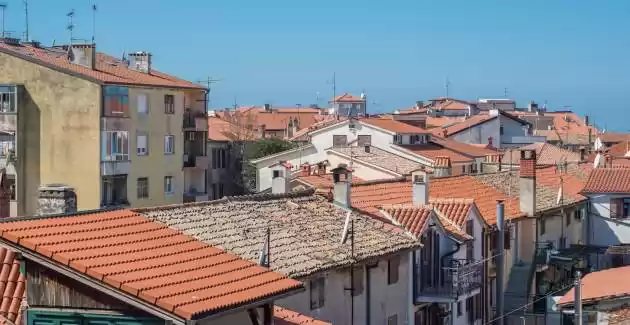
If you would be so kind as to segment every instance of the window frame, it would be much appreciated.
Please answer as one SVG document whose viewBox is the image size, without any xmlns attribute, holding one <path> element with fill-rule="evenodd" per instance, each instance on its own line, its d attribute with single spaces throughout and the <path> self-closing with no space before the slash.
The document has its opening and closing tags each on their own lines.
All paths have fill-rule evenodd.
<svg viewBox="0 0 630 325">
<path fill-rule="evenodd" d="M 149 154 L 149 147 L 148 140 L 149 142 L 148 136 L 146 133 L 142 132 L 137 132 L 136 137 L 136 155 L 139 156 L 148 156 Z M 141 149 L 140 145 L 140 138 L 144 138 L 144 151 L 142 154 L 139 150 Z"/>
<path fill-rule="evenodd" d="M 318 277 L 309 281 L 310 310 L 314 310 L 322 308 L 325 306 L 325 288 L 326 282 L 324 277 Z"/>
<path fill-rule="evenodd" d="M 351 284 L 352 288 L 351 293 L 354 297 L 358 296 L 362 294 L 364 290 L 364 280 L 363 282 L 364 275 L 364 271 L 363 267 L 353 267 L 355 268 L 351 268 L 351 272 L 353 272 L 351 278 L 353 282 Z"/>
<path fill-rule="evenodd" d="M 538 219 L 540 220 L 539 225 L 539 229 L 540 235 L 544 235 L 546 232 L 546 220 L 543 218 Z"/>
<path fill-rule="evenodd" d="M 104 161 L 130 161 L 130 156 L 129 149 L 130 145 L 129 132 L 127 131 L 104 131 L 105 137 L 105 154 L 103 158 Z"/>
<path fill-rule="evenodd" d="M 167 155 L 171 155 L 175 154 L 175 136 L 173 135 L 165 135 L 164 138 L 164 154 Z M 170 141 L 170 152 L 169 149 L 169 139 Z"/>
<path fill-rule="evenodd" d="M 103 92 L 103 117 L 123 117 L 127 118 L 130 117 L 129 96 L 129 90 L 127 87 L 111 86 L 105 86 Z"/>
<path fill-rule="evenodd" d="M 175 96 L 172 94 L 165 94 L 164 97 L 164 113 L 170 115 L 176 114 L 175 113 Z"/>
<path fill-rule="evenodd" d="M 174 187 L 173 183 L 174 177 L 172 176 L 164 176 L 164 191 L 165 195 L 170 195 L 174 194 Z M 170 190 L 166 190 L 168 189 L 169 186 L 170 188 Z"/>
<path fill-rule="evenodd" d="M 333 135 L 333 148 L 339 148 L 346 147 L 348 143 L 347 135 Z M 343 139 L 343 143 L 342 144 L 337 140 L 342 139 Z"/>
<path fill-rule="evenodd" d="M 400 263 L 401 261 L 400 256 L 396 256 L 389 258 L 387 262 L 387 281 L 388 285 L 390 285 L 395 284 L 399 282 L 399 275 Z"/>
<path fill-rule="evenodd" d="M 149 197 L 149 181 L 148 177 L 138 177 L 136 181 L 136 189 L 137 199 L 148 199 Z M 143 187 L 140 185 L 144 183 Z"/>
<path fill-rule="evenodd" d="M 136 109 L 138 116 L 145 116 L 149 114 L 150 109 L 149 98 L 148 94 L 144 93 L 138 93 L 136 97 Z M 144 111 L 141 111 L 141 99 L 144 98 Z"/>
</svg>

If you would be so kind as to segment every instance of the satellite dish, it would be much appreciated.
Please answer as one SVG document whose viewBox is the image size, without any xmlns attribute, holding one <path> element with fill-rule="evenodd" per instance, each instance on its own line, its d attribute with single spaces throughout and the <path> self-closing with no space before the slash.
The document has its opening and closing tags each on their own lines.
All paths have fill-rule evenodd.
<svg viewBox="0 0 630 325">
<path fill-rule="evenodd" d="M 346 217 L 343 230 L 342 233 L 341 240 L 341 244 L 344 244 L 348 236 L 350 223 L 351 217 L 351 213 L 352 212 L 348 211 Z"/>
</svg>

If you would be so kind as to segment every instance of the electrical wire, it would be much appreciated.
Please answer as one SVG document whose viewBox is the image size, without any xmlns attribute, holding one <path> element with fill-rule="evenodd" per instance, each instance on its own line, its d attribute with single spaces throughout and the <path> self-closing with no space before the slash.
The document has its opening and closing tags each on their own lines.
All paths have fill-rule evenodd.
<svg viewBox="0 0 630 325">
<path fill-rule="evenodd" d="M 534 300 L 531 302 L 521 306 L 513 310 L 491 320 L 481 325 L 487 325 L 493 323 L 498 320 L 505 318 L 505 317 L 510 315 L 533 304 L 537 302 L 561 291 L 563 291 L 571 287 L 573 285 L 567 285 L 567 286 L 547 294 Z"/>
</svg>

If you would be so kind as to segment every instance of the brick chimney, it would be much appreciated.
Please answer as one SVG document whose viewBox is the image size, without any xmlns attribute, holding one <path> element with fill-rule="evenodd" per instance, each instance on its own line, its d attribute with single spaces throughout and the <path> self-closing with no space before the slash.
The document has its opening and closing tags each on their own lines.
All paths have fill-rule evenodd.
<svg viewBox="0 0 630 325">
<path fill-rule="evenodd" d="M 38 205 L 38 215 L 51 215 L 75 213 L 77 210 L 77 197 L 73 188 L 62 184 L 49 184 L 39 186 Z"/>
<path fill-rule="evenodd" d="M 152 54 L 148 52 L 142 51 L 137 52 L 128 54 L 129 60 L 129 67 L 130 69 L 149 74 L 151 73 L 152 63 Z"/>
<path fill-rule="evenodd" d="M 96 48 L 95 44 L 73 44 L 69 45 L 68 52 L 68 58 L 70 63 L 74 64 L 81 65 L 90 69 L 94 70 L 96 67 Z"/>
<path fill-rule="evenodd" d="M 302 163 L 301 175 L 304 176 L 310 176 L 311 174 L 311 165 L 307 162 L 303 164 Z"/>
<path fill-rule="evenodd" d="M 520 167 L 519 171 L 520 175 L 519 184 L 519 191 L 520 211 L 527 214 L 529 216 L 533 216 L 536 211 L 536 154 L 535 150 L 521 150 L 520 157 Z"/>
<path fill-rule="evenodd" d="M 333 174 L 333 202 L 336 204 L 346 208 L 351 208 L 351 190 L 352 170 L 344 164 L 340 164 L 338 167 L 331 170 Z"/>
<path fill-rule="evenodd" d="M 429 200 L 429 188 L 430 176 L 431 172 L 422 167 L 411 172 L 412 184 L 412 202 L 414 206 L 419 206 L 428 204 Z"/>
<path fill-rule="evenodd" d="M 435 157 L 433 167 L 434 173 L 433 173 L 435 177 L 444 177 L 451 176 L 452 172 L 452 167 L 450 158 L 445 156 L 437 156 L 439 157 Z"/>
<path fill-rule="evenodd" d="M 290 188 L 291 174 L 292 165 L 285 161 L 280 161 L 270 166 L 272 176 L 272 194 L 284 194 L 290 192 Z"/>
</svg>

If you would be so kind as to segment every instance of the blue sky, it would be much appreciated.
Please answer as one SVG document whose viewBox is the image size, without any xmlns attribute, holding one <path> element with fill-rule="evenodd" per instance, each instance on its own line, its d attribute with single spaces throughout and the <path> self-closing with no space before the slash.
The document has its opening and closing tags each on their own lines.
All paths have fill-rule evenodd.
<svg viewBox="0 0 630 325">
<path fill-rule="evenodd" d="M 630 37 L 630 1 L 537 0 L 519 1 L 462 0 L 456 1 L 393 0 L 389 1 L 326 0 L 310 1 L 267 0 L 182 0 L 176 1 L 154 0 L 29 0 L 30 36 L 45 44 L 66 42 L 68 38 L 66 13 L 73 8 L 76 12 L 75 37 L 90 39 L 92 31 L 91 4 L 98 4 L 96 39 L 99 50 L 115 55 L 128 51 L 146 50 L 153 53 L 155 68 L 192 80 L 210 77 L 223 80 L 213 86 L 212 107 L 230 107 L 236 100 L 239 105 L 260 104 L 288 105 L 317 103 L 317 92 L 323 105 L 332 95 L 331 75 L 336 71 L 338 92 L 367 92 L 371 111 L 390 111 L 396 108 L 411 106 L 415 101 L 445 95 L 444 84 L 447 76 L 451 83 L 450 94 L 456 98 L 501 97 L 507 87 L 509 96 L 524 106 L 531 100 L 547 103 L 551 110 L 568 106 L 582 114 L 590 114 L 600 127 L 628 131 L 627 121 L 630 79 Z M 23 0 L 2 0 L 8 3 L 6 30 L 24 31 Z"/>
</svg>

